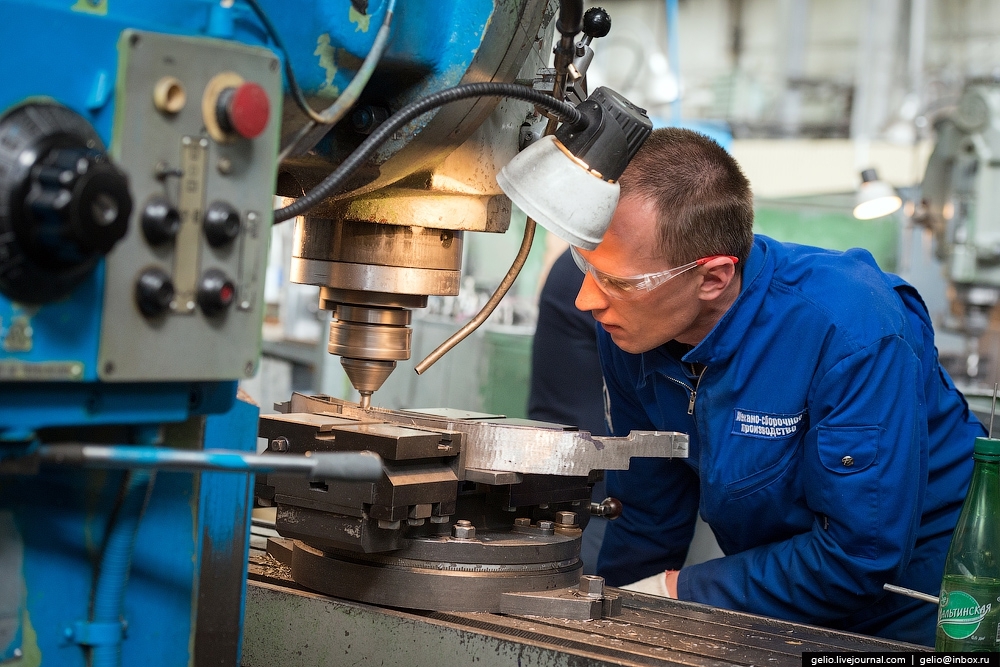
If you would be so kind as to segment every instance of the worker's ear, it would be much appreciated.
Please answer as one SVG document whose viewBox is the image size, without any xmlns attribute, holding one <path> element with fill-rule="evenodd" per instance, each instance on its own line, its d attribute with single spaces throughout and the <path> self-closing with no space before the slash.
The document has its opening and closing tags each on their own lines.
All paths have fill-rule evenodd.
<svg viewBox="0 0 1000 667">
<path fill-rule="evenodd" d="M 716 299 L 726 292 L 735 279 L 736 275 L 736 266 L 733 258 L 720 256 L 711 259 L 701 267 L 702 280 L 698 290 L 698 298 L 705 301 L 711 301 Z"/>
</svg>

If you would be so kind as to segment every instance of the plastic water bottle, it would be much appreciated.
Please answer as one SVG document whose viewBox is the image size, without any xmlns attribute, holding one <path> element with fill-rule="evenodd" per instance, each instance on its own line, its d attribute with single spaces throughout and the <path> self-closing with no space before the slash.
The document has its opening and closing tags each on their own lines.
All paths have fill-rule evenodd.
<svg viewBox="0 0 1000 667">
<path fill-rule="evenodd" d="M 936 651 L 1000 651 L 1000 439 L 976 438 L 974 445 L 974 466 L 970 486 L 958 520 L 946 560 L 939 605 L 935 647 Z"/>
</svg>

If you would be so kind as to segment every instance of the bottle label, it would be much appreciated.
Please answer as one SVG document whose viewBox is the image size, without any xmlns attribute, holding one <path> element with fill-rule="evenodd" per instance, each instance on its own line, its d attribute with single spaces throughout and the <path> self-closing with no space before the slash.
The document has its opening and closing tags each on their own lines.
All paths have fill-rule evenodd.
<svg viewBox="0 0 1000 667">
<path fill-rule="evenodd" d="M 979 630 L 980 626 L 992 609 L 992 601 L 982 605 L 971 595 L 963 591 L 956 591 L 948 592 L 942 591 L 940 603 L 938 624 L 944 634 L 953 639 L 966 639 L 973 635 Z"/>
</svg>

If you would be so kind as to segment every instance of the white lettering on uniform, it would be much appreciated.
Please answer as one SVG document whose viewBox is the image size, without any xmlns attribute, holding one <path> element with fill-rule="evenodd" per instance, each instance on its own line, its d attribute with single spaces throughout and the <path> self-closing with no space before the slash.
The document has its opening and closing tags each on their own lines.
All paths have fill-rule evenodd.
<svg viewBox="0 0 1000 667">
<path fill-rule="evenodd" d="M 734 412 L 734 421 L 732 433 L 754 437 L 767 438 L 773 439 L 790 437 L 798 432 L 806 414 L 805 410 L 797 414 L 774 414 L 737 409 Z"/>
</svg>

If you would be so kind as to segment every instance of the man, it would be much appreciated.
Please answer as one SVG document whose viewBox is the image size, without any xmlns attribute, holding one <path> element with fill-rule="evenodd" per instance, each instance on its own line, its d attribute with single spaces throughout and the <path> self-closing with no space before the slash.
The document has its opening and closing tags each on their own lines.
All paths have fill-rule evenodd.
<svg viewBox="0 0 1000 667">
<path fill-rule="evenodd" d="M 625 513 L 607 529 L 598 570 L 614 586 L 646 579 L 674 597 L 791 620 L 933 645 L 936 606 L 883 591 L 884 582 L 937 594 L 949 541 L 970 479 L 972 441 L 986 432 L 937 361 L 930 318 L 917 292 L 898 277 L 881 272 L 869 253 L 857 249 L 842 253 L 782 243 L 752 233 L 753 215 L 750 185 L 731 156 L 707 138 L 684 129 L 654 131 L 621 178 L 621 199 L 604 240 L 594 251 L 573 249 L 578 263 L 587 273 L 575 305 L 594 314 L 615 436 L 634 430 L 675 430 L 691 435 L 688 460 L 639 459 L 629 471 L 608 474 L 608 493 L 624 501 Z M 698 511 L 713 530 L 725 557 L 681 569 Z"/>
</svg>

